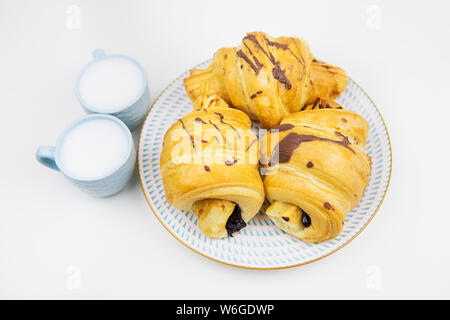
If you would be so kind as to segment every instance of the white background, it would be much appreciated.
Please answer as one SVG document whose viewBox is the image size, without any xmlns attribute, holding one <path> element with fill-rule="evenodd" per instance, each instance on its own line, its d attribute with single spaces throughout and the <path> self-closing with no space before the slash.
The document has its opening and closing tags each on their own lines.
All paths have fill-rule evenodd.
<svg viewBox="0 0 450 320">
<path fill-rule="evenodd" d="M 326 298 L 450 298 L 450 251 L 448 241 L 450 218 L 449 169 L 449 120 L 450 22 L 448 1 L 262 1 L 76 1 L 34 1 L 0 0 L 0 298 L 272 298 L 295 299 Z M 74 95 L 74 83 L 78 72 L 91 58 L 92 51 L 100 47 L 111 53 L 122 53 L 135 57 L 147 69 L 153 101 L 172 80 L 191 67 L 209 58 L 218 47 L 238 45 L 246 31 L 262 30 L 274 36 L 293 35 L 305 38 L 318 58 L 340 66 L 366 90 L 379 108 L 389 129 L 393 152 L 393 171 L 390 187 L 381 209 L 363 233 L 343 249 L 325 259 L 306 266 L 276 271 L 245 270 L 216 263 L 196 254 L 179 243 L 161 226 L 148 207 L 136 176 L 125 190 L 113 198 L 97 199 L 85 195 L 58 173 L 36 163 L 35 152 L 40 145 L 54 144 L 59 133 L 70 123 L 84 114 Z"/>
</svg>

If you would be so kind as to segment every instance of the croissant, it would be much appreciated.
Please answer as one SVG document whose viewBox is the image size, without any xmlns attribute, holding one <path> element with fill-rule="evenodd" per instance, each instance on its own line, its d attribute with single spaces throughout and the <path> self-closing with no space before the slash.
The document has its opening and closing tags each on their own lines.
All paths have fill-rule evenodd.
<svg viewBox="0 0 450 320">
<path fill-rule="evenodd" d="M 198 217 L 198 226 L 206 236 L 214 238 L 221 238 L 229 236 L 245 227 L 247 222 L 259 211 L 265 198 L 264 187 L 258 170 L 259 158 L 259 144 L 255 134 L 251 130 L 251 121 L 246 114 L 236 109 L 230 108 L 224 100 L 217 96 L 202 96 L 194 102 L 194 111 L 188 114 L 173 124 L 165 134 L 160 161 L 160 168 L 167 201 L 173 206 L 180 209 L 194 212 Z"/>
<path fill-rule="evenodd" d="M 298 111 L 307 104 L 311 104 L 318 98 L 332 100 L 345 90 L 348 80 L 346 73 L 340 68 L 315 60 L 311 53 L 307 42 L 298 38 L 288 37 L 272 38 L 261 32 L 252 32 L 245 36 L 241 45 L 237 47 L 220 49 L 215 54 L 210 65 L 206 70 L 194 69 L 190 71 L 190 76 L 184 79 L 184 83 L 187 94 L 194 102 L 199 96 L 216 94 L 223 98 L 227 103 L 241 110 L 255 120 L 259 120 L 264 128 L 270 128 L 279 124 L 282 118 L 291 113 Z"/>
<path fill-rule="evenodd" d="M 364 150 L 369 128 L 367 121 L 357 113 L 343 109 L 338 103 L 321 100 L 314 105 L 308 105 L 305 110 L 285 116 L 278 127 L 272 128 L 261 142 L 261 161 L 264 165 L 264 184 L 267 197 L 271 204 L 265 212 L 273 222 L 284 231 L 307 242 L 318 242 L 333 239 L 341 233 L 346 215 L 359 203 L 368 184 L 371 170 L 371 160 Z"/>
</svg>

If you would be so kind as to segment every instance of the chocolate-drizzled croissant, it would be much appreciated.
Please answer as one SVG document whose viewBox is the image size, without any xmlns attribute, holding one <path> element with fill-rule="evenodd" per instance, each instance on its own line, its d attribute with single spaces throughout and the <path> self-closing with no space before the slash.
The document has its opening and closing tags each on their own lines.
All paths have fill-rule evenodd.
<svg viewBox="0 0 450 320">
<path fill-rule="evenodd" d="M 215 54 L 210 67 L 204 70 L 198 69 L 191 70 L 191 75 L 184 80 L 186 92 L 193 101 L 203 95 L 217 94 L 230 104 L 243 111 L 254 120 L 259 120 L 264 128 L 270 128 L 279 124 L 282 118 L 291 113 L 298 111 L 307 104 L 312 104 L 318 98 L 322 98 L 332 100 L 345 90 L 348 81 L 346 73 L 341 69 L 325 63 L 315 60 L 306 41 L 296 38 L 284 37 L 272 38 L 261 32 L 252 32 L 245 36 L 241 45 L 237 47 L 220 49 Z"/>
<path fill-rule="evenodd" d="M 280 126 L 271 129 L 266 140 L 262 140 L 262 162 L 266 163 L 264 183 L 267 198 L 272 204 L 267 208 L 266 213 L 274 223 L 286 232 L 307 242 L 317 242 L 333 239 L 341 233 L 346 215 L 359 203 L 368 184 L 371 167 L 370 157 L 365 153 L 364 148 L 369 130 L 369 126 L 366 120 L 354 112 L 342 109 L 337 103 L 328 103 L 322 100 L 320 104 L 330 107 L 314 108 L 312 104 L 303 111 L 291 114 L 283 118 Z"/>
<path fill-rule="evenodd" d="M 177 121 L 165 134 L 160 163 L 160 168 L 166 196 L 168 203 L 179 209 L 191 211 L 197 214 L 199 227 L 207 237 L 220 238 L 225 237 L 245 227 L 247 222 L 254 217 L 261 207 L 265 197 L 263 184 L 258 171 L 259 155 L 259 146 L 256 136 L 251 130 L 251 121 L 246 114 L 236 109 L 229 108 L 225 101 L 217 96 L 203 96 L 195 101 L 193 111 Z"/>
</svg>

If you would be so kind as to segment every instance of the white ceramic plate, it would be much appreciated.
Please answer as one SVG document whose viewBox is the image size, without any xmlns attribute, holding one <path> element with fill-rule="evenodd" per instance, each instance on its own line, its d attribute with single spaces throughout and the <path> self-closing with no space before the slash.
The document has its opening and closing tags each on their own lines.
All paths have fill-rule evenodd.
<svg viewBox="0 0 450 320">
<path fill-rule="evenodd" d="M 276 269 L 297 266 L 319 260 L 337 251 L 356 237 L 369 223 L 381 205 L 387 190 L 391 173 L 391 146 L 386 126 L 377 108 L 365 92 L 351 78 L 346 89 L 337 100 L 344 108 L 355 111 L 364 117 L 370 124 L 370 131 L 366 147 L 366 151 L 372 159 L 372 171 L 369 185 L 359 205 L 347 215 L 342 233 L 336 239 L 316 244 L 310 244 L 297 239 L 285 233 L 273 224 L 267 216 L 259 214 L 247 224 L 246 228 L 226 239 L 213 240 L 204 236 L 197 226 L 197 218 L 193 213 L 175 209 L 166 202 L 159 166 L 159 161 L 164 134 L 173 123 L 192 110 L 192 104 L 184 90 L 183 79 L 189 75 L 187 71 L 169 85 L 155 101 L 142 128 L 138 149 L 139 175 L 142 188 L 150 207 L 160 222 L 172 235 L 187 247 L 202 255 L 215 261 L 239 267 L 255 269 Z M 208 61 L 196 67 L 204 68 L 210 65 Z"/>
</svg>

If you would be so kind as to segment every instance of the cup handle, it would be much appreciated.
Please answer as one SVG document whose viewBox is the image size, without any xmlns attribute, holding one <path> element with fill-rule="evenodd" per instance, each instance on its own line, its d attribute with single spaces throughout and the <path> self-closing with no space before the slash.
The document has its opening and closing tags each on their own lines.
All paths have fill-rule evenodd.
<svg viewBox="0 0 450 320">
<path fill-rule="evenodd" d="M 97 49 L 93 51 L 93 57 L 94 59 L 98 59 L 106 56 L 106 55 L 103 49 Z"/>
<path fill-rule="evenodd" d="M 39 148 L 38 149 L 36 153 L 36 159 L 42 164 L 48 167 L 49 168 L 59 171 L 59 169 L 56 163 L 55 158 L 55 147 L 51 146 L 43 146 Z"/>
</svg>

